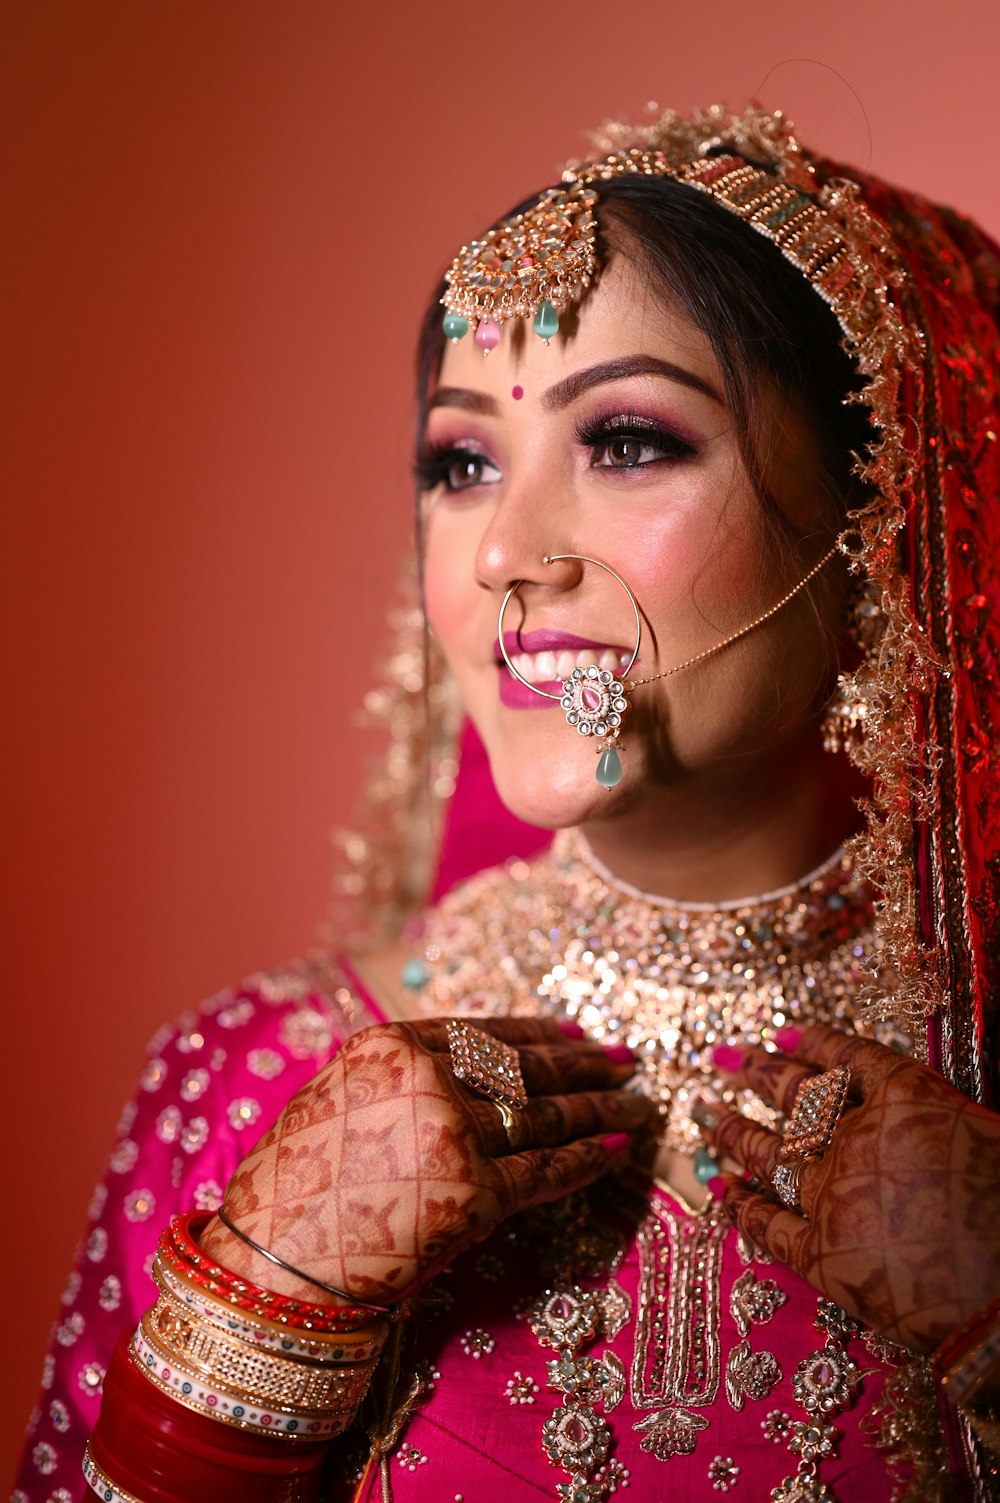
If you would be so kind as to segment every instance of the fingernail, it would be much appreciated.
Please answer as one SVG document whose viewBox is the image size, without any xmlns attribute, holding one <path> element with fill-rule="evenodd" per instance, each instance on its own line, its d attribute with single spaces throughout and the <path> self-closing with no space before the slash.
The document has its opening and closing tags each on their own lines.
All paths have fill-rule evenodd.
<svg viewBox="0 0 1000 1503">
<path fill-rule="evenodd" d="M 722 1044 L 715 1047 L 712 1052 L 712 1063 L 726 1072 L 735 1073 L 741 1069 L 746 1056 L 743 1050 L 734 1046 L 726 1044 Z"/>
<path fill-rule="evenodd" d="M 800 1029 L 793 1026 L 788 1026 L 777 1030 L 774 1036 L 775 1043 L 779 1049 L 788 1054 L 793 1054 L 797 1051 L 801 1041 L 802 1033 Z"/>
<path fill-rule="evenodd" d="M 578 1024 L 570 1020 L 558 1020 L 557 1025 L 561 1032 L 567 1037 L 573 1039 L 581 1039 L 585 1037 L 584 1029 Z"/>
<path fill-rule="evenodd" d="M 635 1064 L 635 1056 L 632 1050 L 626 1045 L 615 1045 L 605 1049 L 605 1053 L 609 1059 L 618 1064 Z"/>
<path fill-rule="evenodd" d="M 719 1123 L 719 1115 L 706 1103 L 697 1099 L 690 1107 L 690 1115 L 693 1121 L 700 1127 L 707 1129 L 713 1129 Z"/>
<path fill-rule="evenodd" d="M 717 1175 L 708 1180 L 706 1187 L 715 1198 L 722 1199 L 725 1194 L 728 1187 L 726 1179 L 721 1175 Z"/>
<path fill-rule="evenodd" d="M 629 1134 L 625 1132 L 618 1132 L 604 1136 L 602 1140 L 603 1146 L 610 1155 L 619 1154 L 631 1148 L 631 1139 Z"/>
</svg>

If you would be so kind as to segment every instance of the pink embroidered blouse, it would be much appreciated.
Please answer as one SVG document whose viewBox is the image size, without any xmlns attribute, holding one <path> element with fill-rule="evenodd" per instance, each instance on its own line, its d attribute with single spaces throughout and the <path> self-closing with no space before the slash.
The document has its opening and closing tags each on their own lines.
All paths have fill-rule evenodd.
<svg viewBox="0 0 1000 1503">
<path fill-rule="evenodd" d="M 816 1325 L 818 1295 L 778 1264 L 761 1262 L 727 1223 L 692 1214 L 652 1186 L 616 1184 L 591 1193 L 594 1224 L 556 1208 L 529 1224 L 504 1226 L 442 1276 L 413 1323 L 410 1363 L 423 1374 L 424 1391 L 388 1465 L 396 1503 L 500 1503 L 578 1497 L 569 1490 L 574 1458 L 589 1441 L 605 1453 L 586 1472 L 597 1499 L 628 1487 L 633 1498 L 693 1503 L 731 1492 L 750 1503 L 799 1497 L 788 1489 L 798 1469 L 815 1469 L 839 1501 L 882 1503 L 891 1496 L 891 1475 L 866 1425 L 883 1388 L 886 1365 L 877 1343 L 855 1333 L 835 1343 Z M 251 1144 L 351 1031 L 379 1019 L 371 1003 L 329 968 L 304 965 L 252 978 L 154 1038 L 135 1100 L 125 1108 L 105 1179 L 93 1194 L 89 1225 L 54 1328 L 43 1385 L 11 1503 L 77 1503 L 90 1495 L 80 1469 L 84 1443 L 97 1418 L 103 1378 L 116 1337 L 155 1299 L 149 1269 L 160 1229 L 179 1210 L 216 1207 L 232 1172 Z M 537 1338 L 553 1246 L 588 1235 L 621 1238 L 620 1265 L 580 1284 L 598 1294 L 602 1325 L 586 1352 L 596 1399 L 582 1417 L 559 1388 L 559 1354 Z M 350 1498 L 365 1450 L 361 1436 L 339 1440 L 331 1454 L 329 1499 Z M 838 1385 L 847 1407 L 816 1417 L 801 1402 L 812 1393 L 833 1394 Z M 373 1471 L 364 1496 L 374 1501 L 380 1486 Z"/>
</svg>

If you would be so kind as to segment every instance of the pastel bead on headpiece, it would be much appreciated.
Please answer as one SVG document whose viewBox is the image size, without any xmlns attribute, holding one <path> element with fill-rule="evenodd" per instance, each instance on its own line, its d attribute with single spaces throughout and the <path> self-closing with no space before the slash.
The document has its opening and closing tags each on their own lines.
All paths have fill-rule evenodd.
<svg viewBox="0 0 1000 1503">
<path fill-rule="evenodd" d="M 445 275 L 443 333 L 456 342 L 475 324 L 475 341 L 486 354 L 499 343 L 503 324 L 515 318 L 531 319 L 535 332 L 547 342 L 559 329 L 559 315 L 582 298 L 598 270 L 596 185 L 620 176 L 669 177 L 709 196 L 773 242 L 832 308 L 864 373 L 875 373 L 888 336 L 898 341 L 901 330 L 887 297 L 887 283 L 895 279 L 888 266 L 871 262 L 872 234 L 866 235 L 863 249 L 855 243 L 861 227 L 870 232 L 873 221 L 865 212 L 855 185 L 837 178 L 820 187 L 810 160 L 802 151 L 782 116 L 754 109 L 736 117 L 715 106 L 686 120 L 669 111 L 647 125 L 608 122 L 595 139 L 606 155 L 566 166 L 560 187 L 546 188 L 529 208 L 506 219 L 460 250 Z"/>
</svg>

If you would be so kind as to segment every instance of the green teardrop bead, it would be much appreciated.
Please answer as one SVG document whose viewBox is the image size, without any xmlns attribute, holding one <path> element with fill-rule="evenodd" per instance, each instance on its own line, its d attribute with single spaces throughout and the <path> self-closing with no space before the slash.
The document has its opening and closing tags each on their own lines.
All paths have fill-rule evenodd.
<svg viewBox="0 0 1000 1503">
<path fill-rule="evenodd" d="M 401 971 L 400 978 L 403 984 L 408 990 L 421 990 L 430 978 L 430 974 L 424 962 L 418 958 L 411 958 L 404 965 Z"/>
<path fill-rule="evenodd" d="M 453 341 L 458 341 L 465 335 L 469 327 L 468 321 L 460 314 L 449 312 L 443 318 L 442 327 L 445 337 Z"/>
<path fill-rule="evenodd" d="M 546 340 L 551 339 L 559 330 L 559 317 L 551 301 L 546 300 L 541 303 L 535 316 L 533 324 L 534 332 L 540 337 Z"/>
<path fill-rule="evenodd" d="M 613 746 L 603 752 L 598 762 L 596 776 L 598 783 L 605 788 L 610 789 L 618 785 L 622 778 L 622 768 L 619 754 Z"/>
<path fill-rule="evenodd" d="M 704 1147 L 699 1147 L 695 1153 L 693 1168 L 695 1177 L 699 1184 L 705 1185 L 716 1175 L 720 1172 L 718 1163 L 711 1153 Z"/>
</svg>

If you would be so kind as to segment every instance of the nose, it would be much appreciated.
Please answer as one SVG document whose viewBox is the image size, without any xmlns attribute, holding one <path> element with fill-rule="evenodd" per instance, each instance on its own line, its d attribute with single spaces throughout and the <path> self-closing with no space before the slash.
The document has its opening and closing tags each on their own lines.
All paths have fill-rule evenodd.
<svg viewBox="0 0 1000 1503">
<path fill-rule="evenodd" d="M 533 584 L 560 591 L 571 589 L 581 580 L 581 566 L 576 559 L 549 557 L 570 552 L 572 545 L 568 518 L 552 488 L 544 490 L 537 483 L 521 485 L 516 493 L 510 489 L 493 509 L 478 545 L 475 562 L 476 578 L 480 585 L 494 593 L 504 593 L 519 581 L 525 588 Z"/>
</svg>

